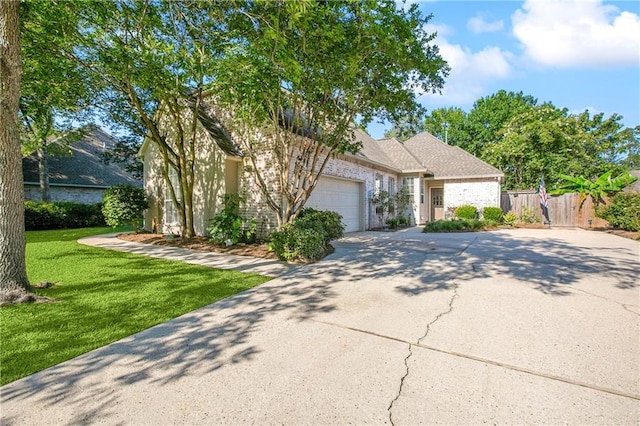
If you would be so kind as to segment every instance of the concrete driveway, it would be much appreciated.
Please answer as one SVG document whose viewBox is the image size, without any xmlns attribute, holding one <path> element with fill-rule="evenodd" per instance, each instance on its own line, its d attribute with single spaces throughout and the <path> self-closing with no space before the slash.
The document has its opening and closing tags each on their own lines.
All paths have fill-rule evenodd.
<svg viewBox="0 0 640 426">
<path fill-rule="evenodd" d="M 109 424 L 453 424 L 503 423 L 638 424 L 640 420 L 640 290 L 638 272 L 640 243 L 607 234 L 577 230 L 515 230 L 466 234 L 421 234 L 417 228 L 395 233 L 353 233 L 335 244 L 336 252 L 317 264 L 296 268 L 265 284 L 1 388 L 2 424 L 104 423 Z"/>
</svg>

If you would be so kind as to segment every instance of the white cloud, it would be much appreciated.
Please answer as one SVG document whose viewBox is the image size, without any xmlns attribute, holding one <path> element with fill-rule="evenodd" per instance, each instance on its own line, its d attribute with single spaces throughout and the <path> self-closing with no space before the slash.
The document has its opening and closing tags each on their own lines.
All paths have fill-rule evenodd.
<svg viewBox="0 0 640 426">
<path fill-rule="evenodd" d="M 440 104 L 444 101 L 452 105 L 470 105 L 480 97 L 486 95 L 486 89 L 497 81 L 508 78 L 514 73 L 510 61 L 514 58 L 511 53 L 494 46 L 489 46 L 475 52 L 464 46 L 449 43 L 444 35 L 453 33 L 449 27 L 428 25 L 426 29 L 430 32 L 438 30 L 438 36 L 434 42 L 439 46 L 441 56 L 448 62 L 451 69 L 450 73 L 446 80 L 442 94 L 423 94 L 419 99 L 425 104 Z"/>
<path fill-rule="evenodd" d="M 490 22 L 485 20 L 485 16 L 477 16 L 470 19 L 467 23 L 467 28 L 471 31 L 475 33 L 479 33 L 496 32 L 502 30 L 504 26 L 504 22 L 501 20 Z"/>
<path fill-rule="evenodd" d="M 602 5 L 602 0 L 528 0 L 512 15 L 513 31 L 515 36 L 523 45 L 525 54 L 535 61 L 544 65 L 565 68 L 591 67 L 604 68 L 640 65 L 640 18 L 637 14 L 625 11 L 619 13 L 615 6 Z"/>
</svg>

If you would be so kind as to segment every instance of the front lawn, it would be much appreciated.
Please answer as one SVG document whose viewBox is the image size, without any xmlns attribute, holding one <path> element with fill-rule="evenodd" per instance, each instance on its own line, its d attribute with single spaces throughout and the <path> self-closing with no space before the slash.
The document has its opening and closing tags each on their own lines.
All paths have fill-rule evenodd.
<svg viewBox="0 0 640 426">
<path fill-rule="evenodd" d="M 27 231 L 27 267 L 30 283 L 35 284 L 45 281 L 55 283 L 51 288 L 35 289 L 36 293 L 56 300 L 52 303 L 40 303 L 0 307 L 0 384 L 5 384 L 181 315 L 265 282 L 270 278 L 257 275 L 209 268 L 80 245 L 75 240 L 85 236 L 111 232 L 112 228 L 89 228 L 48 231 Z"/>
</svg>

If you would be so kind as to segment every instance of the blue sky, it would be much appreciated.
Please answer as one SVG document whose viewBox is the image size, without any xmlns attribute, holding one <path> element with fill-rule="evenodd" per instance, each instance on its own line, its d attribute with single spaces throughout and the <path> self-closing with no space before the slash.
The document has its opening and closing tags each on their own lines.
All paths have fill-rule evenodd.
<svg viewBox="0 0 640 426">
<path fill-rule="evenodd" d="M 423 13 L 433 15 L 427 26 L 428 31 L 439 34 L 434 42 L 439 46 L 441 54 L 452 69 L 441 94 L 426 94 L 419 97 L 420 102 L 429 110 L 441 107 L 459 107 L 468 112 L 477 99 L 494 93 L 501 89 L 533 95 L 540 102 L 550 101 L 557 107 L 579 112 L 588 109 L 593 113 L 603 113 L 608 116 L 616 112 L 624 117 L 622 121 L 625 126 L 634 127 L 640 124 L 640 1 L 563 0 L 491 1 L 449 1 L 416 2 Z M 381 138 L 390 125 L 374 123 L 367 128 L 373 137 Z"/>
</svg>

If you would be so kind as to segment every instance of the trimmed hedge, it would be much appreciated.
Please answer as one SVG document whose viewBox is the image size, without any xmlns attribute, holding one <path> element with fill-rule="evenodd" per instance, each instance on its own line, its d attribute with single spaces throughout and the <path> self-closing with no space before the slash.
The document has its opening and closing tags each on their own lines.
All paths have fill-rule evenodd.
<svg viewBox="0 0 640 426">
<path fill-rule="evenodd" d="M 341 221 L 342 217 L 337 213 L 329 211 L 323 211 L 307 208 L 302 211 L 299 216 L 291 223 L 286 224 L 271 234 L 270 246 L 281 260 L 293 261 L 297 260 L 304 261 L 315 261 L 321 258 L 328 252 L 329 241 L 342 237 L 344 230 L 344 226 Z"/>
<path fill-rule="evenodd" d="M 629 231 L 640 231 L 640 193 L 630 193 L 620 192 L 611 199 L 611 204 L 598 210 L 596 215 L 608 221 L 612 226 Z"/>
<path fill-rule="evenodd" d="M 482 215 L 483 213 L 483 219 L 499 223 L 501 222 L 503 215 L 502 209 L 499 207 L 485 207 L 483 210 Z"/>
<path fill-rule="evenodd" d="M 439 220 L 427 223 L 423 229 L 423 233 L 435 233 L 458 232 L 482 231 L 486 226 L 493 226 L 493 223 L 488 223 L 482 220 L 476 219 L 465 219 L 455 218 L 451 220 Z"/>
<path fill-rule="evenodd" d="M 27 201 L 24 203 L 25 211 L 25 230 L 41 230 L 106 226 L 104 217 L 102 213 L 102 203 L 92 204 L 87 204 L 71 202 L 43 202 Z"/>
<path fill-rule="evenodd" d="M 477 209 L 475 206 L 469 205 L 465 205 L 455 208 L 454 213 L 457 218 L 464 219 L 476 219 L 477 217 Z"/>
</svg>

